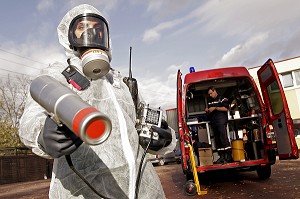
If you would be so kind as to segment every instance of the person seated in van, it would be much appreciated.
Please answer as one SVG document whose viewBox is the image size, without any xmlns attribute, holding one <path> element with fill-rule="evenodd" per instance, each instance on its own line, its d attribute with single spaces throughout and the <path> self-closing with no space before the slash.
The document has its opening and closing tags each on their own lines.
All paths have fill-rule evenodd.
<svg viewBox="0 0 300 199">
<path fill-rule="evenodd" d="M 231 147 L 227 134 L 227 128 L 226 128 L 228 120 L 228 116 L 227 112 L 229 108 L 229 103 L 228 99 L 223 96 L 219 95 L 215 87 L 212 86 L 208 88 L 208 94 L 210 98 L 208 104 L 208 108 L 205 109 L 205 111 L 208 115 L 209 120 L 215 136 L 216 145 L 218 153 L 220 157 L 215 163 L 218 164 L 222 164 L 230 162 L 232 162 Z"/>
</svg>

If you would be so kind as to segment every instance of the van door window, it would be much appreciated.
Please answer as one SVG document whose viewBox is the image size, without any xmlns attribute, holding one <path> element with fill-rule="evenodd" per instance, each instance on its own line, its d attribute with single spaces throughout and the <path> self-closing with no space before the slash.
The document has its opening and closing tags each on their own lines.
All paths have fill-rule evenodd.
<svg viewBox="0 0 300 199">
<path fill-rule="evenodd" d="M 280 94 L 279 86 L 277 82 L 278 81 L 273 81 L 267 88 L 269 98 L 271 103 L 273 115 L 277 115 L 277 114 L 281 113 L 284 107 L 281 92 Z"/>
</svg>

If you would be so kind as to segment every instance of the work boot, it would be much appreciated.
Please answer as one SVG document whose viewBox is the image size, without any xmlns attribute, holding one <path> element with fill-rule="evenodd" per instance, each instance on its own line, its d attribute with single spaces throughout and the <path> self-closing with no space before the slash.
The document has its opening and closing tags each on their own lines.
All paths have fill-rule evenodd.
<svg viewBox="0 0 300 199">
<path fill-rule="evenodd" d="M 225 160 L 225 155 L 224 150 L 223 152 L 222 150 L 218 152 L 220 157 L 217 161 L 213 162 L 216 164 L 224 164 Z"/>
<path fill-rule="evenodd" d="M 227 149 L 225 152 L 225 163 L 229 163 L 233 162 L 232 154 L 232 150 L 231 149 Z"/>
</svg>

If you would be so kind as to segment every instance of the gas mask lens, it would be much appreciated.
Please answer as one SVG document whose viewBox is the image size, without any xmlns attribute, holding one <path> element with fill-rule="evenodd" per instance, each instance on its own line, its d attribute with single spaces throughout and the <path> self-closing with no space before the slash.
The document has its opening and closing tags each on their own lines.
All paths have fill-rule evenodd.
<svg viewBox="0 0 300 199">
<path fill-rule="evenodd" d="M 108 33 L 107 22 L 101 16 L 94 14 L 87 14 L 85 15 L 81 15 L 74 18 L 70 25 L 69 30 L 69 41 L 71 45 L 77 48 L 84 47 L 91 47 L 98 48 L 104 50 L 108 50 L 109 46 L 108 41 L 109 41 L 108 37 Z"/>
</svg>

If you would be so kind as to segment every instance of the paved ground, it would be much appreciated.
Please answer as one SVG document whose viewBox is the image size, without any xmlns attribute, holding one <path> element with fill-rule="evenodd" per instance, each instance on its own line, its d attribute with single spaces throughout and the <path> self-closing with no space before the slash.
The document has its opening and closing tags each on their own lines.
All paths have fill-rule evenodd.
<svg viewBox="0 0 300 199">
<path fill-rule="evenodd" d="M 258 179 L 256 172 L 232 173 L 226 173 L 222 172 L 212 176 L 212 181 L 206 185 L 201 185 L 201 190 L 207 190 L 208 194 L 199 196 L 185 196 L 184 191 L 185 177 L 182 172 L 181 165 L 176 163 L 163 166 L 156 166 L 155 168 L 159 175 L 167 197 L 169 199 L 193 199 L 197 198 L 206 199 L 246 199 L 250 198 L 257 199 L 263 198 L 280 199 L 300 199 L 300 160 L 291 160 L 287 161 L 278 161 L 272 168 L 272 173 L 271 178 L 265 181 L 262 181 Z M 0 185 L 0 199 L 46 199 L 49 187 L 49 180 L 41 180 L 32 182 L 8 184 L 9 185 Z"/>
<path fill-rule="evenodd" d="M 21 183 L 17 183 L 2 185 L 0 185 L 0 198 L 3 199 L 47 199 L 48 197 L 48 192 L 50 181 L 48 180 L 39 180 L 41 181 L 36 181 Z"/>
<path fill-rule="evenodd" d="M 255 171 L 238 173 L 227 172 L 217 173 L 211 177 L 211 182 L 205 185 L 201 184 L 201 190 L 207 190 L 207 195 L 186 196 L 184 193 L 185 177 L 182 173 L 181 165 L 172 164 L 160 167 L 155 167 L 159 175 L 167 197 L 169 199 L 193 199 L 197 198 L 206 199 L 259 199 L 300 199 L 300 160 L 289 160 L 287 161 L 278 161 L 272 168 L 272 174 L 270 179 L 263 181 L 259 179 Z"/>
</svg>

